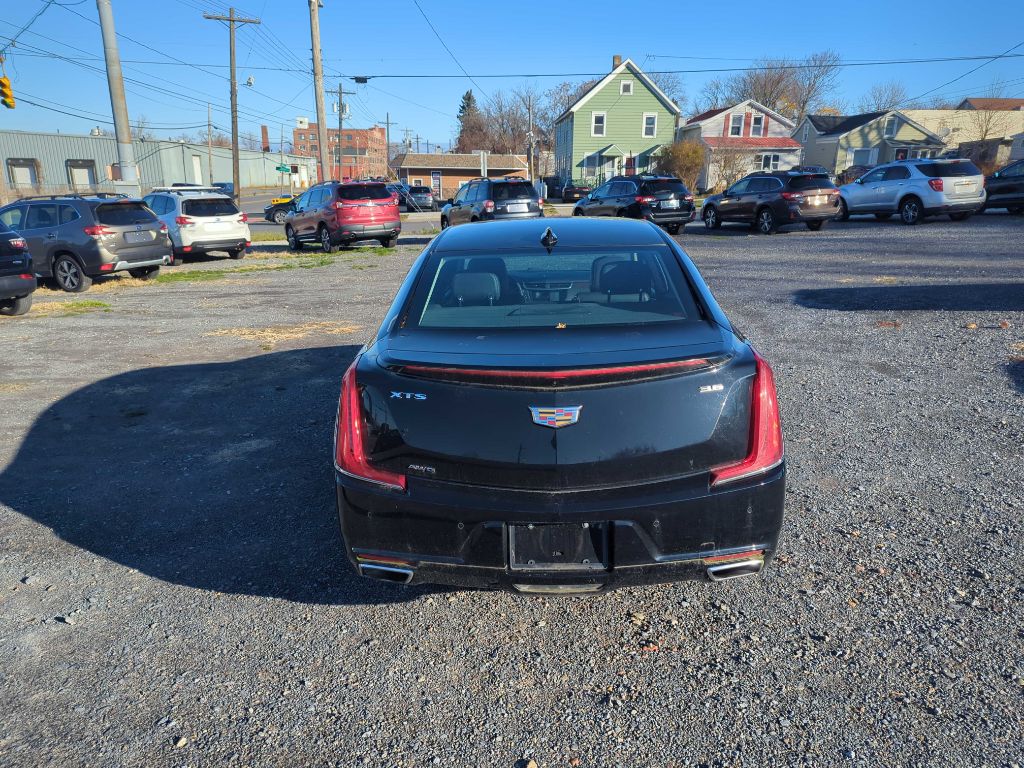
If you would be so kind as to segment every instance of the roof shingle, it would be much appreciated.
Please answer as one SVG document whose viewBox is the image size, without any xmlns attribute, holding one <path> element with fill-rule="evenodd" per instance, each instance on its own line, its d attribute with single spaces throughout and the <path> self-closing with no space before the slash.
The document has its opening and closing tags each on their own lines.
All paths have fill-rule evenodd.
<svg viewBox="0 0 1024 768">
<path fill-rule="evenodd" d="M 396 157 L 392 163 L 392 167 L 399 168 L 430 168 L 460 170 L 479 171 L 480 167 L 480 155 L 475 153 L 460 154 L 448 153 L 407 153 Z M 526 156 L 522 155 L 489 154 L 487 160 L 487 166 L 489 170 L 527 170 Z"/>
<path fill-rule="evenodd" d="M 713 149 L 722 148 L 753 149 L 795 149 L 801 147 L 800 143 L 789 137 L 769 137 L 702 137 L 703 141 Z"/>
<path fill-rule="evenodd" d="M 829 115 L 808 115 L 807 117 L 817 131 L 825 135 L 836 135 L 846 133 L 879 118 L 888 113 L 884 111 L 878 111 L 849 116 Z"/>
</svg>

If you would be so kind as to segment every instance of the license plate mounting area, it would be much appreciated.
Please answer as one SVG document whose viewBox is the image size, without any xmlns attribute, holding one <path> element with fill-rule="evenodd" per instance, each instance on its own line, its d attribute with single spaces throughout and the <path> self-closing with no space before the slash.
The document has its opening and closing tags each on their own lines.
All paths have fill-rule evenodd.
<svg viewBox="0 0 1024 768">
<path fill-rule="evenodd" d="M 609 526 L 605 523 L 583 523 L 557 524 L 540 523 L 509 526 L 509 550 L 510 566 L 512 570 L 575 571 L 607 570 L 609 550 Z"/>
</svg>

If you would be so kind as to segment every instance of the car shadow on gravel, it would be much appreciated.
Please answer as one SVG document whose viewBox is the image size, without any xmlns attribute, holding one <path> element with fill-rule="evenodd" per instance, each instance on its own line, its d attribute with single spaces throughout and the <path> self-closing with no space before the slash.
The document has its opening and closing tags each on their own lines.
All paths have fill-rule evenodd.
<svg viewBox="0 0 1024 768">
<path fill-rule="evenodd" d="M 9 466 L 0 475 L 0 502 L 45 526 L 71 544 L 157 579 L 199 589 L 325 604 L 388 603 L 414 599 L 437 589 L 380 584 L 357 577 L 344 554 L 335 511 L 330 447 L 341 375 L 359 347 L 342 346 L 277 352 L 232 362 L 169 366 L 131 371 L 88 385 L 52 404 L 37 418 Z"/>
<path fill-rule="evenodd" d="M 999 283 L 972 283 L 916 285 L 858 286 L 818 289 L 804 289 L 793 293 L 795 303 L 806 308 L 845 311 L 911 311 L 916 310 L 937 311 L 1024 312 L 1024 283 L 1003 282 Z"/>
</svg>

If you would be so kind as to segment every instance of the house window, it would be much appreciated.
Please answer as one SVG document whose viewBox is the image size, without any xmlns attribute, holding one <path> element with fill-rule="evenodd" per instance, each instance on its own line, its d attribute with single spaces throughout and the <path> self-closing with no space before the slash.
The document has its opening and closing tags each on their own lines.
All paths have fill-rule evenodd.
<svg viewBox="0 0 1024 768">
<path fill-rule="evenodd" d="M 735 137 L 742 136 L 742 131 L 744 118 L 744 114 L 735 114 L 730 116 L 730 126 L 729 135 Z"/>
<path fill-rule="evenodd" d="M 809 133 L 809 125 L 805 122 L 803 127 L 802 138 L 802 143 L 806 143 L 808 141 Z"/>
<path fill-rule="evenodd" d="M 764 121 L 764 115 L 755 115 L 752 117 L 751 134 L 752 137 L 760 137 L 763 135 Z"/>
<path fill-rule="evenodd" d="M 305 139 L 305 134 L 301 132 L 298 133 L 298 138 L 300 141 L 304 141 Z"/>
<path fill-rule="evenodd" d="M 604 137 L 606 132 L 606 112 L 592 112 L 592 124 L 591 135 L 594 137 Z"/>
<path fill-rule="evenodd" d="M 898 125 L 898 119 L 894 116 L 890 116 L 886 119 L 885 130 L 885 135 L 888 139 L 896 136 Z"/>
<path fill-rule="evenodd" d="M 81 188 L 92 188 L 96 186 L 97 182 L 97 175 L 95 161 L 91 160 L 80 160 L 70 159 L 66 161 L 66 166 L 69 184 L 76 189 Z"/>
<path fill-rule="evenodd" d="M 780 154 L 764 154 L 757 156 L 758 162 L 762 171 L 774 171 L 779 169 L 780 161 Z"/>
<path fill-rule="evenodd" d="M 643 118 L 642 136 L 645 138 L 654 138 L 657 134 L 657 113 L 644 113 Z"/>
<path fill-rule="evenodd" d="M 40 168 L 39 161 L 33 158 L 8 158 L 7 163 L 9 180 L 14 187 L 36 187 L 40 182 Z"/>
<path fill-rule="evenodd" d="M 853 150 L 852 162 L 851 165 L 872 165 L 873 151 L 870 147 L 866 149 L 857 149 Z"/>
<path fill-rule="evenodd" d="M 621 80 L 620 83 L 620 95 L 633 95 L 633 81 L 629 80 Z"/>
</svg>

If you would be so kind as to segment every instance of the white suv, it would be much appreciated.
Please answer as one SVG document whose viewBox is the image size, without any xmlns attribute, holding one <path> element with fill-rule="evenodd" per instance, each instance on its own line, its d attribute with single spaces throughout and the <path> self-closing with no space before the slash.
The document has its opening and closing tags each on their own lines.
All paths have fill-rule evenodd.
<svg viewBox="0 0 1024 768">
<path fill-rule="evenodd" d="M 853 182 L 840 187 L 840 211 L 836 218 L 843 221 L 856 214 L 874 214 L 877 218 L 886 219 L 896 213 L 905 224 L 915 224 L 927 215 L 948 214 L 953 221 L 964 220 L 983 208 L 986 200 L 985 177 L 971 161 L 964 159 L 915 159 L 894 162 L 878 166 Z"/>
<path fill-rule="evenodd" d="M 207 253 L 215 251 L 224 252 L 233 259 L 241 259 L 252 242 L 246 214 L 239 211 L 232 199 L 215 188 L 197 186 L 193 187 L 157 187 L 143 199 L 167 227 L 172 244 L 175 263 L 188 256 Z"/>
</svg>

